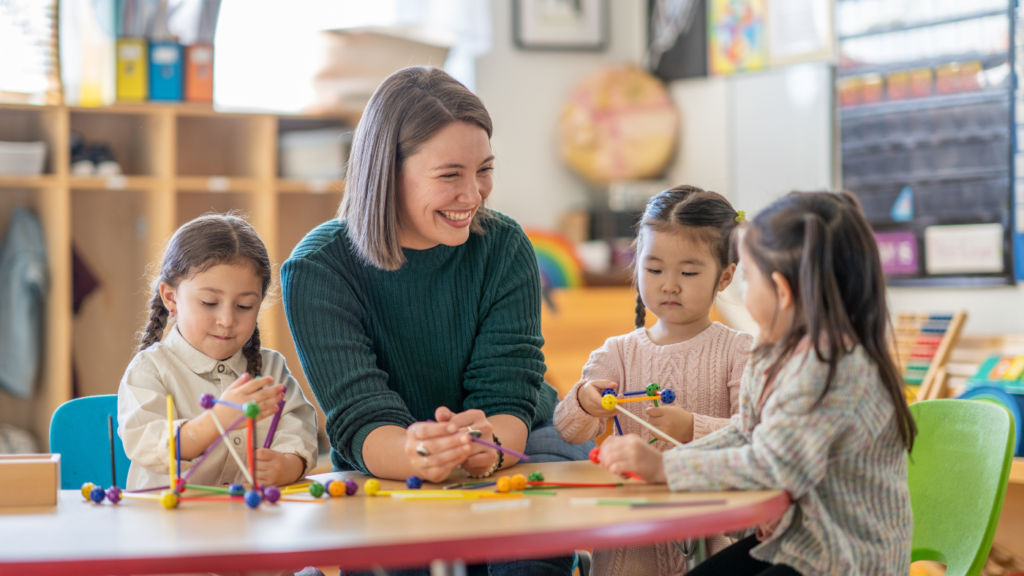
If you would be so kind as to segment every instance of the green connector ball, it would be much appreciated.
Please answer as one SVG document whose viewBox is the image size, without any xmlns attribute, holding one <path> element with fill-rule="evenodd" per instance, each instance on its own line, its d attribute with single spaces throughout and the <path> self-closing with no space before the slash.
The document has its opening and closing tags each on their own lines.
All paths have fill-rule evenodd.
<svg viewBox="0 0 1024 576">
<path fill-rule="evenodd" d="M 650 383 L 646 388 L 646 392 L 648 396 L 655 396 L 657 392 L 662 388 L 656 383 Z"/>
<path fill-rule="evenodd" d="M 325 489 L 322 483 L 317 482 L 313 482 L 309 487 L 309 491 L 312 496 L 316 498 L 321 497 L 324 493 Z"/>
<path fill-rule="evenodd" d="M 260 413 L 260 409 L 258 404 L 254 401 L 250 401 L 245 403 L 243 407 L 243 412 L 246 417 L 252 419 L 258 417 Z"/>
<path fill-rule="evenodd" d="M 544 482 L 544 477 L 542 473 L 538 471 L 534 471 L 529 474 L 528 479 L 531 482 Z"/>
</svg>

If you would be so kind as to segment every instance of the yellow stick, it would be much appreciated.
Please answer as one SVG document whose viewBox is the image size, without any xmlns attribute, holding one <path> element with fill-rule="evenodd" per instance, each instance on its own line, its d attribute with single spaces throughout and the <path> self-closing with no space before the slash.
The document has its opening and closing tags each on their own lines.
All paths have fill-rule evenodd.
<svg viewBox="0 0 1024 576">
<path fill-rule="evenodd" d="M 682 446 L 683 444 L 675 439 L 654 427 L 644 420 L 619 406 L 615 405 L 615 409 L 627 416 L 637 421 L 638 423 L 652 431 L 656 435 L 663 438 L 677 446 Z"/>
<path fill-rule="evenodd" d="M 172 395 L 168 394 L 167 399 L 167 409 L 169 440 L 169 469 L 170 485 L 173 487 L 175 483 L 175 440 L 173 428 L 173 400 Z"/>
<path fill-rule="evenodd" d="M 620 404 L 622 403 L 633 402 L 647 401 L 654 400 L 660 400 L 660 396 L 648 396 L 650 397 L 632 398 L 620 399 L 616 401 Z"/>
<path fill-rule="evenodd" d="M 255 485 L 252 478 L 248 471 L 248 467 L 244 464 L 241 458 L 235 450 L 231 443 L 226 440 L 222 443 L 228 448 L 230 454 L 232 455 L 240 469 L 250 485 Z M 226 433 L 222 425 L 213 410 L 208 410 L 220 434 L 226 437 Z"/>
</svg>

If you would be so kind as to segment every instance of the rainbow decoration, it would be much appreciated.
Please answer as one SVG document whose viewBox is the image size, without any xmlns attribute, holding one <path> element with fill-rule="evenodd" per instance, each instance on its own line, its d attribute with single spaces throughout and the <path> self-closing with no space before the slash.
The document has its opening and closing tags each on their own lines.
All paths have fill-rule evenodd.
<svg viewBox="0 0 1024 576">
<path fill-rule="evenodd" d="M 542 286 L 545 291 L 554 288 L 577 288 L 583 286 L 582 269 L 582 264 L 577 255 L 573 243 L 563 235 L 553 232 L 534 229 L 526 229 L 525 231 L 534 248 L 538 262 L 542 282 Z"/>
</svg>

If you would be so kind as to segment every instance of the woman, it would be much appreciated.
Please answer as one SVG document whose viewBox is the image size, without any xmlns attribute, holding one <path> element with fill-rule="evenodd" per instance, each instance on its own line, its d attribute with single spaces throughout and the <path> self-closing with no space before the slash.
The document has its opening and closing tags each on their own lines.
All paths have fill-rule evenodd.
<svg viewBox="0 0 1024 576">
<path fill-rule="evenodd" d="M 317 227 L 299 244 L 281 270 L 284 305 L 305 374 L 326 416 L 335 469 L 357 469 L 381 478 L 402 479 L 414 475 L 433 482 L 443 481 L 458 467 L 466 477 L 485 477 L 516 462 L 515 458 L 470 441 L 467 430 L 479 431 L 485 439 L 531 456 L 531 461 L 585 460 L 590 446 L 570 446 L 559 440 L 550 422 L 557 397 L 545 380 L 540 323 L 540 280 L 533 247 L 516 222 L 483 206 L 492 189 L 491 119 L 479 98 L 438 68 L 413 67 L 394 73 L 374 92 L 356 131 L 349 163 L 347 189 L 336 220 Z M 570 557 L 515 563 L 535 574 L 569 574 Z"/>
</svg>

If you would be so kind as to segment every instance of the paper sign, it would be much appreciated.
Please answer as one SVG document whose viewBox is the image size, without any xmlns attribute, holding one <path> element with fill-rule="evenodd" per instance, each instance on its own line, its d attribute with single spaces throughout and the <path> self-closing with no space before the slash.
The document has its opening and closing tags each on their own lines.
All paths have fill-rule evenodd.
<svg viewBox="0 0 1024 576">
<path fill-rule="evenodd" d="M 887 275 L 911 275 L 919 273 L 917 240 L 914 233 L 906 231 L 896 231 L 894 232 L 876 232 L 875 237 L 878 245 L 883 271 Z"/>
<path fill-rule="evenodd" d="M 939 226 L 930 226 L 925 229 L 926 270 L 930 274 L 999 273 L 1004 271 L 1003 251 L 1004 229 L 1000 223 L 986 224 Z"/>
</svg>

